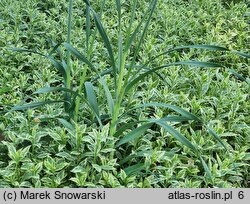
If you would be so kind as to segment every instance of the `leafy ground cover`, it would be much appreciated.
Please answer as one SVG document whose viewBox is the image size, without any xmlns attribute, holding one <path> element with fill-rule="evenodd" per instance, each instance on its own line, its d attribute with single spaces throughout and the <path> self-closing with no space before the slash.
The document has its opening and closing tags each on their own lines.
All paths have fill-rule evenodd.
<svg viewBox="0 0 250 204">
<path fill-rule="evenodd" d="M 250 139 L 249 118 L 249 58 L 224 50 L 213 52 L 208 49 L 179 49 L 151 60 L 160 53 L 178 46 L 201 44 L 221 46 L 244 53 L 249 53 L 249 22 L 247 4 L 242 1 L 226 3 L 218 0 L 170 1 L 143 1 L 136 3 L 114 1 L 99 1 L 91 2 L 91 7 L 85 6 L 88 1 L 74 0 L 72 6 L 72 16 L 68 16 L 70 2 L 53 0 L 42 2 L 35 0 L 0 1 L 0 47 L 1 76 L 0 81 L 0 130 L 3 131 L 4 139 L 0 145 L 0 187 L 201 187 L 249 187 L 249 145 Z M 144 69 L 138 81 L 135 74 L 144 63 L 154 68 L 171 63 L 173 64 L 144 76 L 148 69 Z M 145 26 L 148 26 L 144 38 L 135 36 L 132 43 L 133 32 L 144 18 L 143 23 L 137 34 L 142 37 Z M 22 48 L 29 52 L 19 52 L 7 48 Z M 190 66 L 199 61 L 202 68 Z M 141 49 L 137 49 L 137 43 L 141 43 Z M 179 66 L 175 62 L 187 62 Z M 217 64 L 222 64 L 226 67 L 217 67 Z M 147 21 L 152 14 L 151 22 Z M 232 68 L 234 72 L 225 68 Z M 47 105 L 40 101 L 47 101 Z"/>
</svg>

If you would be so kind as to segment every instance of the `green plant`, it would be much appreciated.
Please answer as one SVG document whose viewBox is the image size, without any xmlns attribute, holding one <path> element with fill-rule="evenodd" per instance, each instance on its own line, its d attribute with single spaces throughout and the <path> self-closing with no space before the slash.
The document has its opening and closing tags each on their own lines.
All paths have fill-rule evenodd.
<svg viewBox="0 0 250 204">
<path fill-rule="evenodd" d="M 201 151 L 185 137 L 166 122 L 175 122 L 194 121 L 196 124 L 205 126 L 210 134 L 212 134 L 221 144 L 227 150 L 226 146 L 215 132 L 203 121 L 196 116 L 176 106 L 162 103 L 147 103 L 134 107 L 126 100 L 131 98 L 134 93 L 132 90 L 136 88 L 137 83 L 149 76 L 155 74 L 162 69 L 180 65 L 195 66 L 210 68 L 226 67 L 218 63 L 194 61 L 179 61 L 161 65 L 155 64 L 155 60 L 172 52 L 180 51 L 186 49 L 204 49 L 218 51 L 229 51 L 228 49 L 219 46 L 203 45 L 193 45 L 176 47 L 149 59 L 147 62 L 141 65 L 138 59 L 140 49 L 143 44 L 149 24 L 155 10 L 157 1 L 152 0 L 146 14 L 142 18 L 138 25 L 133 25 L 133 21 L 136 15 L 136 11 L 137 1 L 133 1 L 130 21 L 124 33 L 124 26 L 122 19 L 121 2 L 117 0 L 116 4 L 118 20 L 117 33 L 117 46 L 112 45 L 101 21 L 101 13 L 106 1 L 102 1 L 101 11 L 98 15 L 91 5 L 89 1 L 85 0 L 86 6 L 86 24 L 85 28 L 86 38 L 85 54 L 82 54 L 71 45 L 71 23 L 72 5 L 73 1 L 71 0 L 69 5 L 68 28 L 67 43 L 52 43 L 54 49 L 47 55 L 24 49 L 12 49 L 18 51 L 31 52 L 42 55 L 50 60 L 57 69 L 63 78 L 63 87 L 46 87 L 34 92 L 37 94 L 60 91 L 64 93 L 64 100 L 56 101 L 48 101 L 32 103 L 14 107 L 10 111 L 39 107 L 43 105 L 54 103 L 64 103 L 64 108 L 69 117 L 57 119 L 68 129 L 74 130 L 76 125 L 79 121 L 80 108 L 81 104 L 85 104 L 91 111 L 91 123 L 97 122 L 101 130 L 106 119 L 110 122 L 109 136 L 113 137 L 117 140 L 114 145 L 117 151 L 123 151 L 121 146 L 137 139 L 156 124 L 163 128 L 177 139 L 182 144 L 187 147 L 199 158 L 208 176 L 210 176 L 210 171 L 203 159 Z M 90 60 L 94 53 L 94 44 L 98 32 L 108 52 L 108 57 L 107 62 L 111 68 L 103 70 L 100 66 L 93 64 Z M 137 109 L 143 109 L 159 107 L 173 110 L 177 115 L 171 115 L 165 116 L 159 119 L 153 118 L 145 118 L 141 120 L 136 117 L 131 117 L 131 113 Z M 72 83 L 72 75 L 71 56 L 74 56 L 85 64 L 84 69 L 81 70 L 79 84 L 73 88 Z M 125 164 L 128 160 L 134 157 L 141 157 L 147 155 L 152 155 L 151 151 L 147 152 L 143 151 L 131 156 L 129 150 L 124 158 L 119 161 L 121 165 Z M 99 102 L 95 90 L 98 83 L 103 90 L 108 106 L 104 107 L 105 102 Z M 127 168 L 126 172 L 130 174 L 147 168 L 143 162 Z M 228 70 L 241 80 L 246 81 L 246 79 L 231 69 Z M 234 51 L 234 53 L 249 59 L 249 55 Z M 66 50 L 66 56 L 64 59 L 64 54 L 61 44 Z M 121 121 L 125 118 L 128 123 L 124 125 Z M 110 156 L 110 160 L 114 158 L 113 151 Z M 107 83 L 108 79 L 112 82 Z M 92 28 L 93 24 L 96 26 Z"/>
</svg>

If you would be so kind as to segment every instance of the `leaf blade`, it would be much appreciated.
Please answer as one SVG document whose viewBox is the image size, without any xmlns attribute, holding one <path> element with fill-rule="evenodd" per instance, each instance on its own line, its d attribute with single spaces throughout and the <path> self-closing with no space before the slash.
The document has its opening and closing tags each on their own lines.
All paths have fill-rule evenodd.
<svg viewBox="0 0 250 204">
<path fill-rule="evenodd" d="M 63 44 L 68 51 L 69 51 L 76 57 L 81 61 L 85 63 L 89 66 L 92 71 L 97 72 L 95 67 L 93 65 L 87 58 L 71 45 L 68 43 L 63 43 Z"/>
<path fill-rule="evenodd" d="M 100 19 L 94 10 L 91 7 L 91 11 L 94 17 L 95 23 L 100 34 L 103 40 L 108 52 L 110 60 L 111 67 L 113 68 L 113 72 L 115 79 L 115 83 L 116 81 L 116 76 L 117 70 L 114 57 L 112 46 L 105 30 L 100 20 Z"/>
<path fill-rule="evenodd" d="M 161 121 L 156 121 L 155 123 L 161 126 L 162 127 L 168 132 L 176 139 L 182 144 L 186 146 L 192 150 L 192 151 L 196 153 L 197 151 L 196 147 L 185 137 L 180 133 L 172 127 L 169 125 Z"/>
<path fill-rule="evenodd" d="M 198 117 L 191 113 L 177 106 L 175 106 L 170 104 L 162 103 L 158 103 L 154 102 L 156 103 L 146 103 L 141 105 L 134 108 L 132 109 L 136 109 L 146 107 L 158 107 L 167 108 L 173 110 L 178 113 L 182 115 L 184 117 L 190 119 L 188 120 L 193 120 L 198 122 L 202 122 L 202 120 L 198 118 Z"/>
<path fill-rule="evenodd" d="M 138 138 L 147 130 L 151 127 L 153 123 L 146 123 L 135 129 L 130 132 L 121 139 L 119 141 L 116 145 L 116 147 L 118 147 L 133 140 Z"/>
<path fill-rule="evenodd" d="M 21 105 L 15 106 L 11 109 L 8 111 L 15 111 L 29 109 L 35 108 L 49 104 L 57 103 L 66 102 L 62 100 L 56 101 L 51 101 L 47 100 L 49 101 L 37 102 L 32 103 Z"/>
<path fill-rule="evenodd" d="M 128 167 L 124 169 L 124 170 L 127 175 L 131 175 L 139 172 L 143 170 L 144 168 L 145 170 L 145 166 L 144 163 L 138 163 L 140 164 L 136 164 Z"/>
<path fill-rule="evenodd" d="M 101 121 L 100 119 L 100 115 L 99 108 L 96 95 L 94 89 L 94 88 L 91 82 L 85 82 L 86 97 L 89 104 L 91 108 L 94 112 L 98 120 Z"/>
</svg>

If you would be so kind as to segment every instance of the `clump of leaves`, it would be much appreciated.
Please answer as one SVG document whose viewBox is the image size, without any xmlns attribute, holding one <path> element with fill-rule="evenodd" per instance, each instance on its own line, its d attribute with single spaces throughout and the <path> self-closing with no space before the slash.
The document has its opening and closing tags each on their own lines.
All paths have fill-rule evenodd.
<svg viewBox="0 0 250 204">
<path fill-rule="evenodd" d="M 134 106 L 127 101 L 135 92 L 138 83 L 144 80 L 149 76 L 156 75 L 159 79 L 164 80 L 158 72 L 163 69 L 168 69 L 174 66 L 189 66 L 209 68 L 223 68 L 227 70 L 240 80 L 247 82 L 245 78 L 234 70 L 218 63 L 189 60 L 191 61 L 177 61 L 171 62 L 161 65 L 156 65 L 155 61 L 171 53 L 189 49 L 204 49 L 212 51 L 225 52 L 229 51 L 245 58 L 250 58 L 248 54 L 230 50 L 221 46 L 209 45 L 188 45 L 175 47 L 148 59 L 143 65 L 138 58 L 140 57 L 139 53 L 143 45 L 150 22 L 157 7 L 157 0 L 152 0 L 138 24 L 134 25 L 134 20 L 136 17 L 136 10 L 139 3 L 137 0 L 133 1 L 129 22 L 123 22 L 122 17 L 122 8 L 123 2 L 116 0 L 117 24 L 117 44 L 112 43 L 101 19 L 103 9 L 105 4 L 105 0 L 102 1 L 101 7 L 99 13 L 96 12 L 89 0 L 84 0 L 86 6 L 85 9 L 86 16 L 85 21 L 85 28 L 86 42 L 83 53 L 71 45 L 72 16 L 73 0 L 69 0 L 67 41 L 58 43 L 51 41 L 53 47 L 50 53 L 46 55 L 32 50 L 17 48 L 11 50 L 22 52 L 28 52 L 40 55 L 50 60 L 55 67 L 62 78 L 62 86 L 52 87 L 45 87 L 38 90 L 33 94 L 43 94 L 51 92 L 63 92 L 63 99 L 55 101 L 51 100 L 36 102 L 15 106 L 10 111 L 15 111 L 39 107 L 50 104 L 63 103 L 65 112 L 69 116 L 57 118 L 69 131 L 76 131 L 77 124 L 81 122 L 82 115 L 80 109 L 84 105 L 90 112 L 90 123 L 102 130 L 106 123 L 110 123 L 108 133 L 109 137 L 114 138 L 113 147 L 116 150 L 110 152 L 109 157 L 111 162 L 115 158 L 119 160 L 120 167 L 129 175 L 147 170 L 147 166 L 145 162 L 132 165 L 129 161 L 136 157 L 152 157 L 153 151 L 142 151 L 130 154 L 129 144 L 139 138 L 156 125 L 162 128 L 169 133 L 184 146 L 190 149 L 192 154 L 199 158 L 207 176 L 211 179 L 211 173 L 209 168 L 202 156 L 202 151 L 194 144 L 172 126 L 170 122 L 179 122 L 192 121 L 198 125 L 204 126 L 211 135 L 227 150 L 226 145 L 211 127 L 204 121 L 195 115 L 183 109 L 172 104 L 153 102 Z M 106 63 L 109 67 L 104 69 L 101 64 L 91 62 L 91 60 L 95 54 L 94 43 L 101 37 L 101 39 L 107 51 L 107 58 Z M 151 118 L 137 119 L 136 110 L 144 112 L 155 108 L 170 109 L 175 114 L 167 115 L 161 118 Z M 83 69 L 79 70 L 79 84 L 75 85 L 73 82 L 73 75 L 72 64 L 73 56 L 84 64 Z M 87 174 L 83 173 L 81 175 L 78 167 L 72 171 L 78 175 L 72 180 L 80 185 L 84 184 Z M 101 101 L 97 98 L 96 89 L 103 90 L 105 98 Z M 49 157 L 46 163 L 46 168 L 52 168 L 51 163 L 55 166 L 54 161 Z M 96 166 L 93 167 L 98 171 L 105 170 L 106 166 Z M 97 159 L 98 150 L 93 147 L 94 158 Z"/>
</svg>

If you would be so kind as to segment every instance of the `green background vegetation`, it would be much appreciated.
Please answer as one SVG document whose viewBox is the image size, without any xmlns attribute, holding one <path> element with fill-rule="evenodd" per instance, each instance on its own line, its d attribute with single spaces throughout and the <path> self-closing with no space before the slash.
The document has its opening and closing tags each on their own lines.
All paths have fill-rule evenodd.
<svg viewBox="0 0 250 204">
<path fill-rule="evenodd" d="M 239 80 L 224 68 L 198 68 L 185 65 L 181 67 L 174 66 L 158 71 L 162 78 L 157 75 L 149 75 L 131 89 L 132 94 L 124 100 L 123 111 L 137 107 L 142 104 L 152 102 L 166 103 L 178 106 L 196 115 L 208 124 L 218 134 L 229 151 L 225 151 L 224 147 L 204 128 L 191 121 L 169 123 L 200 150 L 210 172 L 210 178 L 197 155 L 161 127 L 154 124 L 139 137 L 118 148 L 114 146 L 119 138 L 110 136 L 110 117 L 103 118 L 102 129 L 95 116 L 83 103 L 80 107 L 78 119 L 73 128 L 70 123 L 56 118 L 68 118 L 62 103 L 51 104 L 34 109 L 4 113 L 0 115 L 0 130 L 4 131 L 5 140 L 0 145 L 0 187 L 174 187 L 249 187 L 249 162 L 250 158 L 249 147 L 250 139 L 249 60 L 229 52 L 214 52 L 203 50 L 191 49 L 170 53 L 155 60 L 154 66 L 159 66 L 168 62 L 194 60 L 220 63 L 233 69 L 246 78 L 247 82 Z M 15 52 L 6 48 L 25 48 L 46 54 L 52 50 L 51 40 L 55 42 L 67 42 L 68 1 L 50 0 L 46 1 L 30 0 L 5 0 L 0 3 L 0 112 L 9 109 L 14 105 L 47 100 L 62 100 L 62 93 L 31 94 L 42 87 L 62 85 L 62 78 L 48 59 L 35 54 Z M 175 46 L 195 44 L 217 45 L 246 53 L 250 52 L 250 39 L 249 10 L 245 2 L 239 1 L 226 4 L 219 0 L 195 0 L 191 1 L 177 0 L 163 0 L 158 2 L 136 61 L 140 64 L 147 62 L 150 58 Z M 73 5 L 71 44 L 83 54 L 86 42 L 85 27 L 85 3 L 81 0 L 74 0 Z M 112 44 L 118 44 L 117 35 L 118 31 L 116 6 L 115 1 L 106 1 L 101 19 Z M 104 70 L 109 65 L 107 52 L 98 33 L 93 44 L 94 53 L 90 61 Z M 155 107 L 147 110 L 136 109 L 131 112 L 131 118 L 138 120 L 149 118 L 159 118 L 174 114 L 171 110 Z M 99 108 L 104 117 L 108 106 L 102 85 L 93 82 Z M 72 73 L 71 84 L 73 88 L 78 86 L 80 73 L 85 66 L 72 56 Z M 142 19 L 151 1 L 139 1 L 136 11 L 135 25 Z M 127 3 L 122 3 L 122 23 L 129 24 L 131 5 Z M 95 1 L 92 6 L 99 13 L 101 1 Z M 106 76 L 107 85 L 112 87 L 112 76 Z M 132 122 L 126 117 L 121 119 L 120 124 Z M 87 71 L 86 79 L 92 79 L 91 72 Z M 125 132 L 129 133 L 136 129 L 136 125 Z M 118 47 L 114 45 L 114 51 L 118 51 Z M 142 168 L 136 164 L 144 164 Z"/>
</svg>

